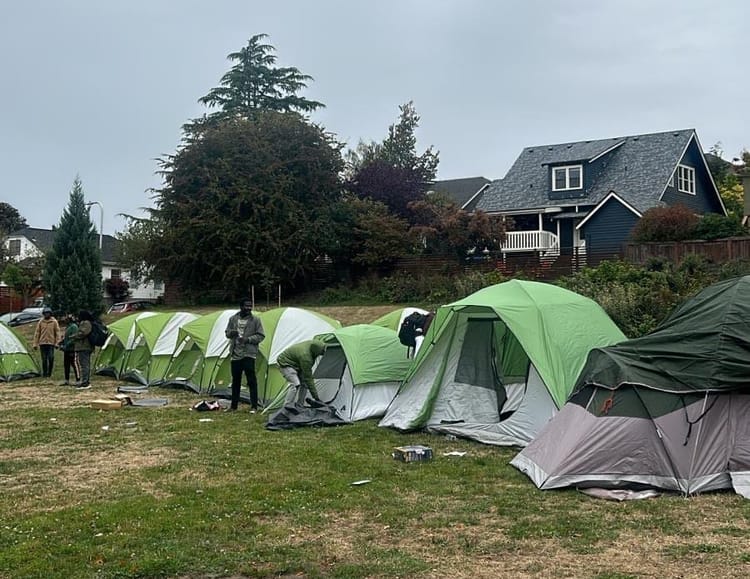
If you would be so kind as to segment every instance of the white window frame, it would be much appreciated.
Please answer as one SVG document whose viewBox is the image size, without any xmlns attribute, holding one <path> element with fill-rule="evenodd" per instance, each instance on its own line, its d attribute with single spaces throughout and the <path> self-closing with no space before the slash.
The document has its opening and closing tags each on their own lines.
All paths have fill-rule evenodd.
<svg viewBox="0 0 750 579">
<path fill-rule="evenodd" d="M 552 177 L 552 191 L 561 191 L 578 190 L 583 189 L 583 165 L 579 164 L 580 165 L 557 166 L 552 168 L 551 179 Z M 578 169 L 579 173 L 579 187 L 570 187 L 570 173 L 571 169 Z M 558 171 L 565 171 L 565 187 L 561 188 L 556 188 L 556 175 Z"/>
<path fill-rule="evenodd" d="M 689 166 L 680 164 L 677 167 L 676 171 L 677 175 L 676 179 L 678 191 L 692 195 L 696 195 L 695 182 L 695 169 Z"/>
</svg>

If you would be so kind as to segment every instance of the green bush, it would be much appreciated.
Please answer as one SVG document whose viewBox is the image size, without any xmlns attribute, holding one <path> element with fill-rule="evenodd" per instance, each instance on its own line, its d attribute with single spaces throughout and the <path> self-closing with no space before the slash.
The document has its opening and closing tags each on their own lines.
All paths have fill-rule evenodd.
<svg viewBox="0 0 750 579">
<path fill-rule="evenodd" d="M 734 214 L 729 216 L 725 216 L 713 213 L 702 215 L 694 231 L 694 239 L 712 240 L 715 239 L 747 235 L 748 231 L 742 224 L 739 216 Z"/>
</svg>

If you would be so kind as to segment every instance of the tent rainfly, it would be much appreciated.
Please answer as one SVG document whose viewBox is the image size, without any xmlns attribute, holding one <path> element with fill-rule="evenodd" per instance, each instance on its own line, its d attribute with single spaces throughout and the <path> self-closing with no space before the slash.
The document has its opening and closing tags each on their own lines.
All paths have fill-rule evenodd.
<svg viewBox="0 0 750 579">
<path fill-rule="evenodd" d="M 592 351 L 577 381 L 572 398 L 529 445 L 510 462 L 526 474 L 541 490 L 571 486 L 611 489 L 648 487 L 690 494 L 729 488 L 750 499 L 750 389 L 750 275 L 713 284 L 679 306 L 658 329 L 642 337 Z"/>
<path fill-rule="evenodd" d="M 600 306 L 586 297 L 550 284 L 528 281 L 512 280 L 480 290 L 461 300 L 439 308 L 410 371 L 379 425 L 406 431 L 425 428 L 430 431 L 474 439 L 487 444 L 526 446 L 566 401 L 591 348 L 622 342 L 625 337 Z"/>
</svg>

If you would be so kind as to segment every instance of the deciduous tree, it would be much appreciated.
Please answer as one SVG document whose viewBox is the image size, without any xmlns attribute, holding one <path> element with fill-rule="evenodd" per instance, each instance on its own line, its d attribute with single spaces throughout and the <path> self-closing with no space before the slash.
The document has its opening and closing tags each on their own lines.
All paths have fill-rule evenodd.
<svg viewBox="0 0 750 579">
<path fill-rule="evenodd" d="M 408 208 L 409 204 L 422 198 L 429 184 L 435 177 L 439 160 L 439 156 L 430 145 L 420 156 L 416 150 L 416 131 L 420 119 L 412 102 L 408 102 L 400 107 L 400 117 L 398 122 L 389 127 L 388 135 L 382 143 L 360 143 L 355 151 L 350 151 L 348 155 L 347 180 L 346 188 L 361 198 L 368 198 L 385 203 L 394 214 L 408 219 L 412 217 Z"/>
</svg>

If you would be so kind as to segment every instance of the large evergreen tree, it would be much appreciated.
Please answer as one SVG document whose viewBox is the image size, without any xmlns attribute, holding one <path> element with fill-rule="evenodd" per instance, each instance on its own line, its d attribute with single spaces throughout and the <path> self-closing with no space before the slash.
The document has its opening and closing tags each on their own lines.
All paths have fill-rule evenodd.
<svg viewBox="0 0 750 579">
<path fill-rule="evenodd" d="M 259 34 L 250 38 L 247 45 L 238 52 L 230 53 L 227 58 L 235 63 L 232 67 L 220 80 L 220 86 L 212 89 L 198 101 L 210 107 L 218 107 L 220 111 L 213 113 L 208 119 L 219 119 L 238 116 L 247 119 L 258 111 L 301 112 L 311 112 L 325 105 L 297 95 L 298 92 L 305 88 L 312 77 L 304 74 L 294 67 L 276 67 L 275 47 L 261 42 L 268 37 L 264 34 Z"/>
<path fill-rule="evenodd" d="M 26 220 L 20 214 L 16 208 L 5 202 L 0 202 L 0 237 L 2 237 L 27 226 Z"/>
<path fill-rule="evenodd" d="M 44 285 L 52 308 L 61 312 L 76 313 L 82 309 L 98 313 L 102 310 L 101 254 L 98 244 L 98 236 L 85 203 L 82 183 L 77 176 L 73 184 L 68 205 L 64 211 L 55 235 L 53 246 L 47 257 L 44 272 Z"/>
<path fill-rule="evenodd" d="M 224 289 L 227 297 L 245 295 L 252 284 L 269 289 L 279 282 L 291 283 L 311 268 L 316 258 L 320 256 L 327 237 L 328 207 L 340 197 L 338 175 L 343 165 L 339 145 L 321 128 L 308 122 L 298 114 L 263 111 L 248 119 L 236 118 L 203 128 L 200 138 L 189 142 L 173 156 L 163 160 L 164 187 L 157 192 L 154 216 L 159 222 L 152 230 L 158 232 L 150 246 L 148 261 L 157 265 L 156 274 L 179 283 L 184 293 L 196 295 L 207 289 Z"/>
</svg>

